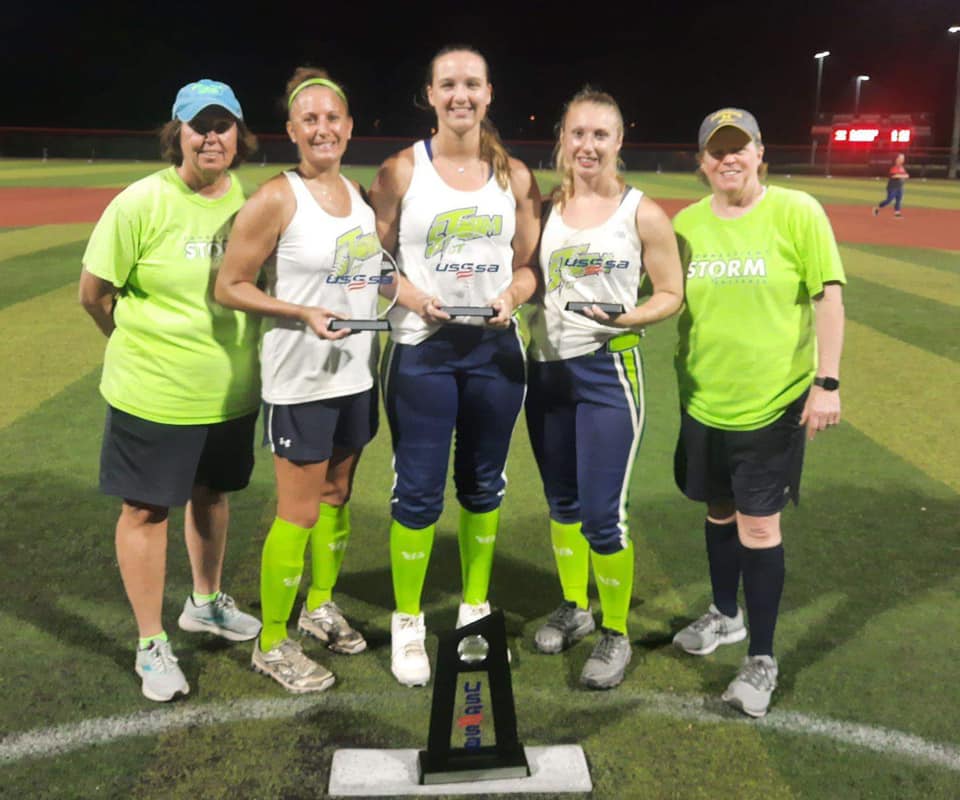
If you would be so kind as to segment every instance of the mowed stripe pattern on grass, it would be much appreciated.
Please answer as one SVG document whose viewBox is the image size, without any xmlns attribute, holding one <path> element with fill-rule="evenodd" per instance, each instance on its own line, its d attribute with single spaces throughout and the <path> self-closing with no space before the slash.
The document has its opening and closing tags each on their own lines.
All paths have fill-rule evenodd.
<svg viewBox="0 0 960 800">
<path fill-rule="evenodd" d="M 12 230 L 0 230 L 0 262 L 13 258 L 64 244 L 87 240 L 94 226 L 88 222 L 73 223 L 41 225 Z M 0 271 L 4 267 L 0 264 Z"/>
<path fill-rule="evenodd" d="M 886 727 L 853 724 L 813 714 L 803 714 L 784 709 L 791 702 L 790 673 L 785 667 L 786 685 L 781 689 L 785 700 L 779 709 L 776 704 L 770 717 L 758 725 L 727 715 L 705 683 L 704 677 L 720 671 L 715 662 L 708 659 L 681 665 L 667 664 L 669 675 L 651 671 L 648 659 L 637 658 L 638 670 L 618 692 L 607 695 L 586 695 L 569 689 L 561 679 L 555 690 L 543 688 L 546 680 L 534 689 L 526 681 L 516 684 L 521 707 L 549 707 L 555 700 L 584 723 L 582 737 L 598 777 L 609 782 L 611 775 L 619 776 L 616 781 L 631 780 L 633 765 L 619 751 L 631 737 L 641 737 L 645 723 L 654 729 L 658 719 L 675 721 L 669 741 L 658 742 L 648 738 L 633 746 L 644 747 L 646 758 L 652 758 L 654 753 L 661 753 L 669 776 L 663 791 L 673 790 L 680 795 L 697 766 L 689 764 L 683 759 L 700 746 L 712 745 L 714 751 L 726 753 L 735 752 L 738 760 L 766 768 L 768 777 L 743 787 L 742 797 L 786 797 L 804 794 L 802 786 L 792 786 L 783 776 L 784 760 L 776 755 L 778 737 L 769 735 L 774 731 L 795 737 L 786 741 L 791 746 L 800 740 L 795 736 L 802 735 L 809 740 L 824 738 L 836 743 L 841 751 L 851 744 L 886 756 L 897 755 L 913 759 L 919 764 L 942 767 L 955 772 L 958 761 L 958 743 L 940 743 L 932 739 L 952 739 L 951 735 L 926 738 L 901 733 L 893 728 L 912 729 L 908 724 L 901 725 L 897 717 Z M 217 722 L 229 722 L 247 719 L 288 719 L 313 708 L 324 709 L 313 719 L 299 719 L 297 724 L 275 729 L 279 738 L 296 736 L 294 729 L 314 728 L 315 748 L 325 741 L 325 722 L 332 719 L 330 731 L 341 730 L 337 726 L 338 712 L 350 719 L 370 719 L 370 729 L 344 727 L 348 736 L 383 740 L 384 736 L 425 734 L 425 726 L 421 732 L 416 723 L 430 702 L 427 692 L 416 695 L 399 692 L 393 683 L 384 684 L 382 693 L 351 690 L 349 680 L 344 681 L 338 692 L 300 706 L 283 699 L 262 700 L 257 697 L 264 689 L 251 680 L 233 684 L 238 700 L 212 704 L 204 702 L 204 688 L 201 684 L 195 696 L 184 705 L 109 718 L 109 725 L 133 722 L 116 735 L 107 730 L 109 738 L 97 740 L 105 731 L 104 710 L 98 714 L 95 698 L 84 710 L 92 719 L 72 725 L 43 728 L 43 721 L 38 719 L 35 724 L 40 728 L 0 742 L 0 753 L 5 745 L 40 744 L 41 749 L 51 742 L 58 744 L 71 743 L 66 750 L 55 750 L 61 754 L 86 747 L 90 736 L 94 741 L 118 742 L 125 737 L 159 736 L 154 753 L 143 765 L 144 783 L 177 791 L 183 796 L 204 796 L 199 787 L 191 793 L 185 787 L 183 763 L 201 768 L 192 754 L 198 747 L 205 750 L 213 738 L 248 741 L 240 729 L 254 726 L 215 727 Z M 885 390 L 877 394 L 875 384 L 890 374 L 894 374 L 919 354 L 930 356 L 917 335 L 907 345 L 882 334 L 865 320 L 859 320 L 850 326 L 843 376 L 847 420 L 891 453 L 891 448 L 876 429 L 890 423 L 883 419 L 883 406 L 889 401 Z M 87 384 L 92 386 L 91 370 L 95 370 L 102 356 L 104 340 L 76 303 L 75 279 L 71 277 L 69 284 L 25 302 L 12 305 L 0 314 L 0 324 L 6 332 L 10 322 L 29 323 L 29 317 L 17 316 L 28 303 L 36 303 L 34 309 L 42 318 L 55 313 L 62 318 L 60 327 L 39 326 L 39 337 L 18 347 L 0 350 L 0 363 L 8 369 L 29 371 L 29 365 L 24 363 L 31 355 L 43 360 L 42 369 L 54 376 L 60 366 L 46 364 L 47 354 L 56 349 L 71 352 L 77 349 L 78 340 L 89 337 L 89 345 L 81 348 L 81 359 L 87 359 L 87 370 L 78 369 L 79 376 L 87 375 Z M 183 662 L 188 670 L 202 660 L 199 676 L 207 682 L 206 693 L 215 680 L 233 680 L 248 659 L 234 650 L 219 651 L 214 644 L 194 651 L 187 650 Z M 111 670 L 109 677 L 121 693 L 130 695 L 129 708 L 139 708 L 135 682 L 124 653 L 117 670 Z M 20 395 L 38 393 L 32 401 L 35 408 L 57 390 L 44 381 L 35 382 L 33 376 L 28 376 L 14 398 L 19 401 Z M 923 415 L 916 412 L 903 418 L 904 437 L 922 429 L 926 422 Z M 863 360 L 863 348 L 883 350 L 884 369 L 878 372 L 875 362 L 867 362 L 862 369 L 856 362 Z M 510 527 L 512 543 L 504 536 L 500 569 L 504 567 L 503 556 L 510 558 L 511 547 L 516 548 L 522 532 Z M 385 430 L 364 459 L 380 458 L 376 450 L 389 451 L 388 438 Z M 284 767 L 296 767 L 306 757 L 311 766 L 315 766 L 316 752 L 308 746 L 306 754 L 298 751 L 295 762 L 283 763 Z M 917 367 L 938 371 L 943 363 L 956 365 L 952 360 L 933 357 Z M 651 376 L 652 385 L 664 385 L 674 379 L 667 369 L 659 369 L 656 376 Z M 526 473 L 516 470 L 510 473 L 515 483 L 537 480 L 532 468 Z M 707 772 L 700 777 L 705 792 L 717 785 L 718 775 Z M 271 758 L 270 743 L 251 735 L 250 742 L 263 749 L 262 758 Z M 89 656 L 75 639 L 65 643 L 64 647 L 73 647 L 81 664 Z M 533 668 L 532 657 L 521 650 L 521 663 L 514 667 L 521 672 Z M 726 778 L 732 781 L 737 768 L 731 762 L 727 771 L 726 755 L 710 768 L 719 766 L 730 773 Z M 367 585 L 371 579 L 389 579 L 389 574 L 374 572 L 354 579 Z M 661 564 L 648 563 L 645 568 L 651 577 L 660 577 L 665 571 Z M 105 559 L 104 576 L 113 581 L 117 580 L 110 556 Z M 373 657 L 384 661 L 384 639 L 374 642 Z M 573 671 L 576 655 L 550 662 L 560 670 L 565 662 Z M 515 439 L 516 454 L 511 456 L 514 464 L 523 453 L 525 442 Z M 869 755 L 863 750 L 853 750 L 846 756 L 852 760 L 862 759 Z M 63 376 L 60 392 L 67 389 L 77 374 Z M 509 600 L 511 590 L 500 582 L 499 597 Z M 691 558 L 701 558 L 695 539 L 690 541 Z M 273 513 L 272 499 L 263 505 L 264 520 Z M 257 793 L 266 796 L 279 796 L 277 792 L 272 793 L 257 784 Z M 115 745 L 113 750 L 104 750 L 98 758 L 124 751 Z M 238 559 L 239 536 L 232 546 L 232 559 Z M 793 653 L 785 653 L 785 660 L 792 666 L 797 659 Z M 406 726 L 397 723 L 397 714 L 405 711 Z M 174 544 L 170 558 L 184 559 Z M 907 451 L 913 446 L 908 439 L 897 444 Z M 615 732 L 620 744 L 608 741 L 608 732 Z M 38 688 L 46 678 L 39 673 L 34 680 Z M 901 797 L 910 797 L 911 784 L 907 784 Z M 902 453 L 895 451 L 906 463 L 917 464 Z M 247 534 L 258 526 L 249 523 L 242 531 Z M 385 662 L 381 669 L 385 680 L 390 681 Z M 17 420 L 30 412 L 23 404 Z M 904 720 L 912 719 L 910 709 L 904 709 Z M 102 403 L 92 391 L 90 403 Z M 191 728 L 191 737 L 183 736 L 183 728 Z M 814 706 L 829 715 L 829 706 Z M 596 796 L 618 796 L 611 793 L 598 792 Z M 671 685 L 677 691 L 658 691 Z M 638 592 L 638 597 L 647 597 L 642 587 Z M 918 768 L 917 772 L 903 774 L 925 776 Z M 357 527 L 369 533 L 370 525 Z M 25 758 L 41 755 L 34 750 Z M 903 290 L 899 287 L 889 287 L 891 292 Z M 688 611 L 686 604 L 681 604 L 683 614 Z M 28 762 L 21 765 L 23 769 L 33 766 Z M 824 528 L 829 528 L 829 520 L 824 519 Z M 96 454 L 91 450 L 89 457 L 95 460 Z M 651 561 L 644 552 L 639 557 Z M 123 598 L 118 594 L 116 601 L 121 604 Z M 15 312 L 11 317 L 5 316 L 5 312 Z M 355 569 L 352 561 L 347 571 Z M 244 499 L 238 498 L 237 509 Z M 636 507 L 642 512 L 642 501 Z M 647 550 L 641 542 L 639 550 Z M 911 262 L 904 261 L 908 270 Z M 435 560 L 433 571 L 439 567 Z M 262 523 L 260 533 L 266 529 Z"/>
<path fill-rule="evenodd" d="M 92 323 L 78 303 L 76 285 L 71 284 L 0 310 L 0 329 L 5 333 L 0 339 L 0 363 L 3 367 L 6 399 L 0 407 L 0 428 L 5 427 L 43 402 L 55 396 L 67 386 L 98 367 L 102 362 L 106 339 Z"/>
</svg>

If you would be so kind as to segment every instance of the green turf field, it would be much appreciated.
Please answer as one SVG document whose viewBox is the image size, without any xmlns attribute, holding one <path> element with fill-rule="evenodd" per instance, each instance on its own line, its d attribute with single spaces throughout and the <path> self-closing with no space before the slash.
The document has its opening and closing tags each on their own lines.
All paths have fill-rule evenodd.
<svg viewBox="0 0 960 800">
<path fill-rule="evenodd" d="M 546 510 L 522 419 L 515 434 L 491 599 L 507 613 L 520 734 L 525 745 L 580 743 L 587 754 L 597 798 L 861 798 L 945 800 L 960 797 L 960 464 L 958 449 L 960 253 L 849 243 L 841 247 L 849 277 L 843 381 L 844 422 L 808 448 L 801 506 L 784 513 L 788 576 L 777 640 L 782 680 L 768 718 L 755 723 L 724 709 L 717 699 L 746 651 L 745 642 L 698 659 L 670 646 L 672 631 L 703 611 L 709 600 L 700 508 L 682 498 L 672 484 L 672 450 L 677 428 L 677 401 L 670 359 L 676 334 L 672 321 L 651 330 L 645 341 L 647 426 L 633 480 L 630 510 L 637 569 L 630 622 L 635 654 L 624 685 L 607 694 L 581 690 L 576 681 L 592 641 L 557 657 L 537 656 L 529 643 L 535 629 L 560 599 L 548 540 Z M 95 490 L 104 405 L 96 389 L 104 341 L 76 302 L 76 277 L 89 223 L 0 230 L 0 364 L 4 377 L 0 419 L 0 771 L 0 798 L 315 798 L 325 796 L 332 752 L 341 747 L 424 747 L 431 691 L 402 688 L 389 672 L 389 615 L 392 605 L 386 530 L 392 476 L 386 427 L 361 460 L 352 505 L 354 531 L 339 588 L 340 604 L 364 629 L 372 648 L 358 657 L 334 656 L 309 643 L 306 650 L 336 671 L 338 684 L 323 696 L 295 698 L 249 669 L 250 647 L 180 632 L 175 621 L 191 584 L 178 513 L 173 513 L 165 609 L 167 626 L 192 690 L 187 700 L 162 706 L 143 699 L 132 666 L 136 630 L 120 582 L 112 546 L 117 504 Z M 259 552 L 275 508 L 269 455 L 261 450 L 252 486 L 235 496 L 224 587 L 248 610 L 257 604 Z M 0 161 L 0 186 L 122 186 L 159 165 Z M 455 501 L 449 493 L 427 580 L 425 606 L 429 631 L 453 625 L 459 596 Z M 831 203 L 874 203 L 879 191 L 875 180 L 776 178 Z M 630 175 L 655 198 L 696 198 L 704 192 L 691 175 Z M 910 182 L 908 205 L 960 210 L 960 184 Z M 246 166 L 240 173 L 251 189 L 278 167 Z M 374 169 L 358 168 L 350 173 L 368 185 Z"/>
</svg>

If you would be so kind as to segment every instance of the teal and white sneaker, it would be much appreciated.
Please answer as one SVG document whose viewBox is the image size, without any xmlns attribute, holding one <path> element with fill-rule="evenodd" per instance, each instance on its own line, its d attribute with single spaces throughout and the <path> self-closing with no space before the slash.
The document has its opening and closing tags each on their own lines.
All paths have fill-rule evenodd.
<svg viewBox="0 0 960 800">
<path fill-rule="evenodd" d="M 304 602 L 298 621 L 298 630 L 325 643 L 330 650 L 343 654 L 356 654 L 366 650 L 367 643 L 361 633 L 351 626 L 335 602 L 329 600 L 310 612 Z"/>
<path fill-rule="evenodd" d="M 181 629 L 190 632 L 214 634 L 232 641 L 247 641 L 256 637 L 260 632 L 261 624 L 256 618 L 239 610 L 232 597 L 221 591 L 213 601 L 199 606 L 195 604 L 192 595 L 188 596 L 183 611 L 178 620 L 178 624 Z"/>
<path fill-rule="evenodd" d="M 677 633 L 673 639 L 673 644 L 688 653 L 695 655 L 706 655 L 714 652 L 720 645 L 738 642 L 746 638 L 747 632 L 744 622 L 742 610 L 738 607 L 736 616 L 731 618 L 720 612 L 712 603 L 707 613 Z"/>
<path fill-rule="evenodd" d="M 721 696 L 723 701 L 752 717 L 761 718 L 767 713 L 771 696 L 777 685 L 778 666 L 775 658 L 770 655 L 746 656 L 736 677 Z"/>
<path fill-rule="evenodd" d="M 597 689 L 612 689 L 624 681 L 626 667 L 632 659 L 632 648 L 628 637 L 616 631 L 601 627 L 601 636 L 594 648 L 581 673 L 580 682 L 587 687 Z"/>
<path fill-rule="evenodd" d="M 154 639 L 147 649 L 136 649 L 135 671 L 142 679 L 142 692 L 145 697 L 157 702 L 166 702 L 171 700 L 178 694 L 187 695 L 191 689 L 178 664 L 178 659 L 174 656 L 169 641 Z"/>
</svg>

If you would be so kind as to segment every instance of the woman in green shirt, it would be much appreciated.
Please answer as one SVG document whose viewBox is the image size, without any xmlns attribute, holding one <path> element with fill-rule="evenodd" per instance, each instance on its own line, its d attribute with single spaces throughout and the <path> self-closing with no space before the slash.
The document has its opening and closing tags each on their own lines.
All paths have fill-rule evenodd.
<svg viewBox="0 0 960 800">
<path fill-rule="evenodd" d="M 688 653 L 702 656 L 748 635 L 737 599 L 741 573 L 750 632 L 749 654 L 722 699 L 753 717 L 764 716 L 777 681 L 778 666 L 773 654 L 773 639 L 784 578 L 784 556 L 780 526 L 781 512 L 791 498 L 797 502 L 805 437 L 838 423 L 840 417 L 839 370 L 844 321 L 842 297 L 843 270 L 830 224 L 821 206 L 807 193 L 764 185 L 763 145 L 756 119 L 744 109 L 724 108 L 704 118 L 699 135 L 700 171 L 712 194 L 680 212 L 674 220 L 686 269 L 686 304 L 679 321 L 680 338 L 676 360 L 682 414 L 675 468 L 677 484 L 688 498 L 707 503 L 705 530 L 713 597 L 709 611 L 677 634 L 673 643 Z"/>
<path fill-rule="evenodd" d="M 108 339 L 100 388 L 108 406 L 100 469 L 100 490 L 123 500 L 116 530 L 116 553 L 124 586 L 140 632 L 134 670 L 141 676 L 143 695 L 164 702 L 190 690 L 169 643 L 161 621 L 169 507 L 185 505 L 185 536 L 194 586 L 178 622 L 183 630 L 212 633 L 236 641 L 253 639 L 259 631 L 259 621 L 237 609 L 231 597 L 220 590 L 229 514 L 226 492 L 246 487 L 253 467 L 253 434 L 258 407 L 257 326 L 244 315 L 221 307 L 213 301 L 212 289 L 232 221 L 245 199 L 240 182 L 229 170 L 256 148 L 256 141 L 243 124 L 241 108 L 230 86 L 204 78 L 181 88 L 160 139 L 171 166 L 132 184 L 113 200 L 96 225 L 84 255 L 79 291 L 81 303 Z"/>
</svg>

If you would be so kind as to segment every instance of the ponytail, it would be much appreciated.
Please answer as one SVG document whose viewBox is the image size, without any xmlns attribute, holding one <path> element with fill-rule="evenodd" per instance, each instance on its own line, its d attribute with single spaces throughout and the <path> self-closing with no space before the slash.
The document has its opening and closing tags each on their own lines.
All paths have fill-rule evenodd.
<svg viewBox="0 0 960 800">
<path fill-rule="evenodd" d="M 499 186 L 503 189 L 508 189 L 511 173 L 508 154 L 493 123 L 486 116 L 481 122 L 479 147 L 481 159 L 490 164 L 492 171 Z"/>
</svg>

